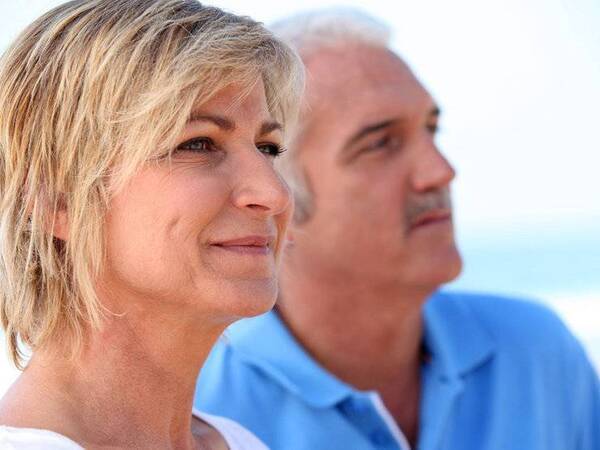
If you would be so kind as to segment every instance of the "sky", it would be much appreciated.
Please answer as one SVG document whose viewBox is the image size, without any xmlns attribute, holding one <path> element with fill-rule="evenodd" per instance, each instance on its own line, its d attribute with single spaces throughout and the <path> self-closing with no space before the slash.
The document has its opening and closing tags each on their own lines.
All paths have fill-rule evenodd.
<svg viewBox="0 0 600 450">
<path fill-rule="evenodd" d="M 269 23 L 277 19 L 309 8 L 343 5 L 356 7 L 388 23 L 394 32 L 393 46 L 408 62 L 433 95 L 443 111 L 439 144 L 459 173 L 453 187 L 458 237 L 466 262 L 465 273 L 456 285 L 462 288 L 526 293 L 547 298 L 586 343 L 600 367 L 600 335 L 597 318 L 600 314 L 600 232 L 600 130 L 598 108 L 600 102 L 600 0 L 452 0 L 387 1 L 380 0 L 335 2 L 327 0 L 278 1 L 258 0 L 214 0 L 207 3 Z M 4 49 L 20 30 L 43 12 L 59 4 L 62 0 L 0 0 L 0 51 Z"/>
</svg>

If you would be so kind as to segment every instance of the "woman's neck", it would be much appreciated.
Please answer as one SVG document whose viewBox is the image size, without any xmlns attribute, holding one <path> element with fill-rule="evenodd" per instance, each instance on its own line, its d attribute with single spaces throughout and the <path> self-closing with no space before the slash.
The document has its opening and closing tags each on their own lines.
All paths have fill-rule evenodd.
<svg viewBox="0 0 600 450">
<path fill-rule="evenodd" d="M 22 375 L 8 393 L 0 406 L 0 420 L 8 425 L 48 429 L 60 433 L 89 448 L 100 446 L 195 448 L 192 432 L 191 415 L 196 378 L 213 345 L 225 328 L 226 323 L 217 323 L 207 326 L 207 321 L 200 318 L 183 322 L 180 314 L 154 316 L 150 319 L 138 314 L 110 317 L 101 331 L 92 332 L 81 353 L 73 360 L 59 357 L 57 351 L 37 352 Z M 19 403 L 19 411 L 9 406 Z"/>
</svg>

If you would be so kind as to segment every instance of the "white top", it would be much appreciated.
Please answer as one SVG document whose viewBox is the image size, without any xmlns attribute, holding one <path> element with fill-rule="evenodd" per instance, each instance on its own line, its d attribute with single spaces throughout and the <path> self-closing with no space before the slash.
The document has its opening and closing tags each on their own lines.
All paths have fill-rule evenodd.
<svg viewBox="0 0 600 450">
<path fill-rule="evenodd" d="M 193 409 L 192 414 L 207 423 L 217 430 L 221 434 L 228 445 L 229 450 L 269 450 L 267 446 L 257 437 L 251 432 L 236 422 L 230 419 L 224 417 L 212 415 Z"/>
<path fill-rule="evenodd" d="M 80 450 L 83 448 L 66 437 L 54 432 L 45 430 L 28 428 L 20 428 L 0 426 L 0 450 L 42 450 L 46 449 L 51 450 Z"/>
<path fill-rule="evenodd" d="M 67 437 L 48 430 L 0 426 L 0 450 L 82 450 L 82 447 Z M 223 417 L 211 415 L 193 410 L 193 415 L 208 423 L 222 435 L 230 450 L 268 450 L 265 444 L 249 431 L 236 422 Z"/>
</svg>

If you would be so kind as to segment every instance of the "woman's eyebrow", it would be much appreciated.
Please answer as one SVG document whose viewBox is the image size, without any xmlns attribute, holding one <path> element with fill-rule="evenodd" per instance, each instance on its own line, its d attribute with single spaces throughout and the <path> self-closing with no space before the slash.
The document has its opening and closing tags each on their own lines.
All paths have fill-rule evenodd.
<svg viewBox="0 0 600 450">
<path fill-rule="evenodd" d="M 283 126 L 278 122 L 274 121 L 270 121 L 268 122 L 264 122 L 261 127 L 259 133 L 259 135 L 265 135 L 270 133 L 273 131 L 278 130 L 282 130 Z"/>
<path fill-rule="evenodd" d="M 234 131 L 236 128 L 236 124 L 231 120 L 223 116 L 215 115 L 209 115 L 201 113 L 193 113 L 188 117 L 187 123 L 198 122 L 210 122 L 227 131 Z M 265 135 L 277 130 L 282 130 L 283 126 L 277 121 L 266 121 L 260 126 L 259 135 Z"/>
<path fill-rule="evenodd" d="M 227 118 L 222 116 L 214 115 L 208 115 L 200 113 L 194 113 L 193 111 L 190 115 L 186 123 L 197 122 L 210 122 L 227 131 L 231 131 L 235 130 L 236 126 L 234 122 Z"/>
</svg>

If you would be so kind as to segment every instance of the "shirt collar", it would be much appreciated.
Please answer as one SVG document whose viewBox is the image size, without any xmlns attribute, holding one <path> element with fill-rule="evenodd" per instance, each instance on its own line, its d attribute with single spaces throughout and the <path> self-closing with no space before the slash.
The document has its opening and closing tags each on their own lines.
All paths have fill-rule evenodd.
<svg viewBox="0 0 600 450">
<path fill-rule="evenodd" d="M 331 374 L 316 362 L 301 346 L 291 334 L 274 310 L 259 317 L 241 320 L 229 328 L 226 335 L 229 343 L 244 360 L 265 372 L 288 390 L 294 393 L 314 407 L 330 407 L 358 391 Z M 483 363 L 493 354 L 493 342 L 488 333 L 465 302 L 459 301 L 459 294 L 437 293 L 426 304 L 424 310 L 425 331 L 424 336 L 425 346 L 432 356 L 431 363 L 442 378 L 455 378 L 463 376 Z"/>
<path fill-rule="evenodd" d="M 424 341 L 426 349 L 431 353 L 431 361 L 443 378 L 454 378 L 463 377 L 489 359 L 494 354 L 494 344 L 493 339 L 470 307 L 468 302 L 460 300 L 473 295 L 461 293 L 438 292 L 427 302 L 424 308 L 424 318 L 425 326 Z"/>
<path fill-rule="evenodd" d="M 317 363 L 301 346 L 291 334 L 275 311 L 272 311 L 255 318 L 242 320 L 230 327 L 226 334 L 228 340 L 242 358 L 266 373 L 290 391 L 301 397 L 305 401 L 315 407 L 330 407 L 356 392 L 352 387 L 340 380 Z"/>
</svg>

